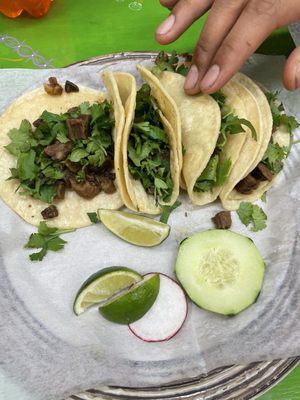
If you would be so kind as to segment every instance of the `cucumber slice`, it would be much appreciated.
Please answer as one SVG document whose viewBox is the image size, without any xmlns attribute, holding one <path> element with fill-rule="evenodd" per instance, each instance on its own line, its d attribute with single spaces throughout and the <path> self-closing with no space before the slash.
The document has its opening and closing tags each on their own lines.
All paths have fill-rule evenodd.
<svg viewBox="0 0 300 400">
<path fill-rule="evenodd" d="M 191 300 L 204 309 L 228 316 L 237 314 L 255 302 L 261 290 L 265 268 L 265 264 L 253 241 L 247 237 L 228 230 L 208 230 L 197 234 L 186 239 L 180 244 L 179 253 L 177 258 L 175 270 L 178 278 Z"/>
</svg>

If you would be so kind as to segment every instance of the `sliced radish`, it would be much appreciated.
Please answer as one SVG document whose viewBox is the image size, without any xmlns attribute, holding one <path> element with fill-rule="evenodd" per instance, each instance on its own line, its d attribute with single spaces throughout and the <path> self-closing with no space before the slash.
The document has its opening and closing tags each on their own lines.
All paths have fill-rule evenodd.
<svg viewBox="0 0 300 400">
<path fill-rule="evenodd" d="M 147 342 L 156 342 L 167 341 L 176 335 L 182 327 L 187 316 L 188 308 L 187 300 L 183 289 L 172 278 L 160 273 L 160 290 L 155 302 L 149 311 L 139 320 L 129 325 L 129 328 L 134 335 L 140 339 Z"/>
</svg>

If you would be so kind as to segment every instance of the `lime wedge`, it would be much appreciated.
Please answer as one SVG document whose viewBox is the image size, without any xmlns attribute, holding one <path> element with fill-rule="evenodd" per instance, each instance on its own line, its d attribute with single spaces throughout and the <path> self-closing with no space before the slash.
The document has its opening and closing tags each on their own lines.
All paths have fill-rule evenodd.
<svg viewBox="0 0 300 400">
<path fill-rule="evenodd" d="M 169 236 L 170 226 L 166 224 L 144 216 L 121 211 L 115 211 L 100 209 L 98 213 L 99 218 L 104 225 L 113 233 L 125 241 L 138 246 L 150 247 L 158 245 L 164 241 Z"/>
<path fill-rule="evenodd" d="M 142 276 L 135 271 L 125 267 L 108 267 L 96 272 L 87 279 L 80 288 L 76 296 L 73 306 L 73 310 L 76 315 L 82 314 L 85 310 L 93 305 L 112 297 L 116 293 L 126 288 L 128 288 L 134 284 L 142 280 Z"/>
<path fill-rule="evenodd" d="M 152 274 L 146 276 L 143 281 L 137 283 L 129 289 L 117 294 L 99 306 L 99 310 L 100 314 L 109 321 L 121 324 L 129 324 L 142 318 L 153 305 L 159 292 L 160 279 L 158 274 Z"/>
</svg>

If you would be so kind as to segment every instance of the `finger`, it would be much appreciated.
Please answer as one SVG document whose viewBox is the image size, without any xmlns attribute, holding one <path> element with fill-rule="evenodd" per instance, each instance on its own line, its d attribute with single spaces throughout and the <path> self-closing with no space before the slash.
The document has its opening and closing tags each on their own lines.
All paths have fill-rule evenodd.
<svg viewBox="0 0 300 400">
<path fill-rule="evenodd" d="M 196 47 L 194 55 L 193 62 L 197 68 L 193 68 L 187 78 L 185 84 L 185 90 L 188 92 L 193 89 L 197 91 L 198 87 L 194 88 L 196 80 L 199 84 L 208 68 L 210 62 L 223 41 L 237 20 L 245 6 L 247 0 L 216 0 L 210 10 Z"/>
<path fill-rule="evenodd" d="M 220 89 L 240 68 L 244 63 L 255 51 L 264 40 L 273 30 L 277 28 L 277 21 L 276 17 L 277 9 L 277 1 L 273 0 L 257 0 L 248 4 L 242 13 L 240 17 L 225 39 L 211 62 L 208 70 L 197 87 L 204 93 L 212 93 Z M 265 1 L 274 5 L 274 9 L 268 8 L 265 13 L 259 5 Z"/>
<path fill-rule="evenodd" d="M 176 40 L 192 23 L 205 13 L 212 4 L 212 0 L 180 0 L 174 7 L 171 14 L 169 16 L 158 28 L 156 32 L 156 39 L 159 43 L 163 44 L 167 44 L 172 42 Z"/>
<path fill-rule="evenodd" d="M 294 90 L 300 87 L 300 47 L 298 47 L 292 52 L 287 61 L 284 68 L 283 79 L 284 86 L 289 90 Z"/>
</svg>

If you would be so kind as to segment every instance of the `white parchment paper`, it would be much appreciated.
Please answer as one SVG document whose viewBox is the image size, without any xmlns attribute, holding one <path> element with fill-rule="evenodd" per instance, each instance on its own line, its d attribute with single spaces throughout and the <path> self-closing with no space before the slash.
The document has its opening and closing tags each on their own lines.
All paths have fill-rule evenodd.
<svg viewBox="0 0 300 400">
<path fill-rule="evenodd" d="M 109 323 L 98 315 L 97 310 L 88 312 L 78 318 L 72 312 L 72 303 L 79 286 L 89 275 L 101 268 L 113 265 L 125 265 L 143 273 L 158 271 L 174 276 L 173 270 L 179 243 L 185 237 L 201 230 L 212 228 L 211 218 L 222 206 L 217 202 L 207 207 L 193 207 L 186 196 L 182 195 L 183 205 L 173 212 L 169 221 L 172 227 L 171 235 L 160 247 L 149 249 L 138 248 L 119 240 L 99 224 L 79 230 L 64 237 L 69 242 L 63 251 L 48 254 L 41 264 L 28 261 L 28 252 L 22 247 L 35 228 L 25 223 L 0 201 L 0 371 L 5 380 L 26 393 L 31 400 L 58 399 L 87 388 L 112 384 L 122 386 L 145 386 L 165 384 L 175 381 L 195 377 L 216 367 L 233 364 L 244 364 L 254 361 L 284 358 L 300 354 L 300 285 L 299 261 L 300 253 L 299 232 L 300 210 L 300 174 L 299 149 L 295 145 L 277 184 L 267 195 L 267 204 L 261 203 L 268 216 L 268 228 L 255 234 L 240 223 L 237 215 L 233 212 L 233 230 L 250 236 L 258 246 L 267 264 L 263 289 L 258 301 L 251 307 L 234 318 L 222 317 L 200 309 L 190 303 L 187 321 L 177 336 L 167 343 L 145 343 L 134 337 L 126 327 Z M 27 90 L 39 85 L 52 75 L 103 90 L 99 77 L 100 66 L 57 70 L 0 70 L 0 113 L 15 98 Z M 281 89 L 282 58 L 257 56 L 248 61 L 244 71 L 271 90 Z M 281 97 L 288 112 L 300 117 L 300 92 L 290 93 L 282 90 Z M 133 62 L 123 62 L 118 66 L 111 66 L 113 70 L 124 70 L 136 73 Z M 4 399 L 11 400 L 8 394 Z"/>
</svg>

